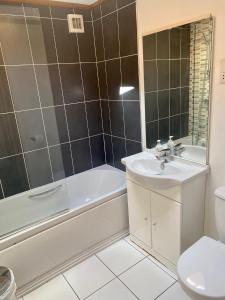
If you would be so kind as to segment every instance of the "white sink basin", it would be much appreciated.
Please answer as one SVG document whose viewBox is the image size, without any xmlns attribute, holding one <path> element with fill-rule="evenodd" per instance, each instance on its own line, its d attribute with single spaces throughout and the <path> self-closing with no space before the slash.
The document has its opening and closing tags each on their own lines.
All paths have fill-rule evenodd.
<svg viewBox="0 0 225 300">
<path fill-rule="evenodd" d="M 187 145 L 183 145 L 185 149 L 184 152 L 181 153 L 181 157 L 185 159 L 201 163 L 206 163 L 206 149 L 205 147 L 197 146 Z"/>
<path fill-rule="evenodd" d="M 186 162 L 180 159 L 175 158 L 171 160 L 167 163 L 165 163 L 165 167 L 163 170 L 160 165 L 162 161 L 158 161 L 155 157 L 153 153 L 145 151 L 144 152 L 122 159 L 122 162 L 126 167 L 127 172 L 130 178 L 141 184 L 143 184 L 147 187 L 155 189 L 166 189 L 181 184 L 186 181 L 205 172 L 206 174 L 208 170 L 208 166 L 202 166 L 194 163 Z"/>
<path fill-rule="evenodd" d="M 155 175 L 159 176 L 166 175 L 172 175 L 182 172 L 180 171 L 182 170 L 175 166 L 170 163 L 166 163 L 164 166 L 166 167 L 163 169 L 160 167 L 161 163 L 161 162 L 155 159 L 139 159 L 132 161 L 128 166 L 134 173 L 135 171 L 143 175 Z"/>
</svg>

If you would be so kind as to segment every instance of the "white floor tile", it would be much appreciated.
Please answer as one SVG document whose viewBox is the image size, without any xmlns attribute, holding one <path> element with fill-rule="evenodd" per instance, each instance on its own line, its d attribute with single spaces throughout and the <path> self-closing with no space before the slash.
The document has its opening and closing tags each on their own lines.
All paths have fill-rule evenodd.
<svg viewBox="0 0 225 300">
<path fill-rule="evenodd" d="M 147 256 L 150 254 L 148 253 L 133 242 L 131 241 L 130 236 L 131 235 L 127 236 L 127 237 L 123 239 L 125 240 L 140 252 L 145 256 Z"/>
<path fill-rule="evenodd" d="M 117 279 L 115 279 L 109 283 L 98 291 L 86 299 L 91 300 L 134 300 L 138 299 Z"/>
<path fill-rule="evenodd" d="M 139 299 L 144 300 L 150 300 L 154 299 L 167 289 L 171 285 L 175 282 L 175 280 L 152 262 L 147 258 L 142 261 L 121 275 L 120 278 L 125 284 Z"/>
<path fill-rule="evenodd" d="M 149 259 L 158 266 L 162 269 L 172 277 L 176 280 L 178 280 L 178 278 L 176 274 L 171 271 L 165 266 L 159 262 L 159 261 L 150 255 L 149 257 L 148 255 L 148 259 Z"/>
<path fill-rule="evenodd" d="M 179 283 L 176 283 L 164 293 L 158 298 L 156 299 L 159 300 L 191 300 L 191 298 L 186 295 L 182 289 Z"/>
<path fill-rule="evenodd" d="M 64 276 L 60 275 L 32 292 L 28 294 L 23 297 L 24 300 L 45 300 L 43 299 L 50 300 L 78 300 L 77 296 L 75 294 L 69 285 L 63 277 Z"/>
<path fill-rule="evenodd" d="M 100 262 L 98 258 L 93 256 L 83 262 L 79 264 L 73 268 L 64 273 L 64 275 L 79 297 L 82 299 L 86 298 L 88 296 L 107 283 L 115 277 L 108 269 L 104 264 Z"/>
<path fill-rule="evenodd" d="M 103 261 L 105 265 L 107 265 L 112 272 L 117 275 L 121 274 L 121 273 L 129 268 L 144 258 L 144 257 L 145 256 L 135 249 L 129 244 L 123 240 L 121 240 L 103 250 L 96 255 Z"/>
</svg>

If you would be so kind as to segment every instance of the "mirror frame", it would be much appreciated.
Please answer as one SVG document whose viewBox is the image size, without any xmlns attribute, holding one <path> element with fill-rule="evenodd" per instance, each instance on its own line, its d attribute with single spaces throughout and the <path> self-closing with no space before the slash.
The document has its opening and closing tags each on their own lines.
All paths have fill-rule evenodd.
<svg viewBox="0 0 225 300">
<path fill-rule="evenodd" d="M 150 149 L 146 147 L 146 133 L 145 110 L 145 104 L 144 71 L 144 67 L 143 44 L 143 38 L 148 35 L 156 33 L 161 31 L 170 29 L 192 23 L 200 21 L 204 19 L 211 18 L 212 20 L 212 49 L 210 57 L 210 62 L 211 72 L 209 82 L 209 100 L 208 119 L 209 121 L 207 130 L 208 140 L 206 152 L 206 161 L 204 165 L 208 165 L 209 163 L 210 128 L 211 118 L 212 94 L 213 72 L 214 45 L 215 29 L 215 17 L 210 13 L 208 14 L 202 15 L 198 17 L 186 19 L 175 23 L 169 24 L 162 26 L 141 34 L 139 34 L 138 39 L 138 48 L 139 70 L 139 75 L 140 97 L 140 101 L 141 121 L 141 125 L 142 145 L 143 151 L 150 151 Z M 186 161 L 191 161 L 184 158 L 180 158 Z M 197 162 L 193 162 L 196 163 L 201 164 L 203 163 Z M 138 16 L 138 11 L 137 14 Z"/>
</svg>

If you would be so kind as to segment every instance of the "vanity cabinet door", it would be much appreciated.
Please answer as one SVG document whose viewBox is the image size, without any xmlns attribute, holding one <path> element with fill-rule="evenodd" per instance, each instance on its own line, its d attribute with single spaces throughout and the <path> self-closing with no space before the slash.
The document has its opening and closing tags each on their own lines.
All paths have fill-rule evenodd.
<svg viewBox="0 0 225 300">
<path fill-rule="evenodd" d="M 155 193 L 151 192 L 151 203 L 152 225 L 152 248 L 162 256 L 172 262 L 176 264 L 180 253 L 180 238 L 181 216 L 181 204 L 177 202 Z"/>
<path fill-rule="evenodd" d="M 150 210 L 150 191 L 128 180 L 127 179 L 128 202 L 129 216 L 130 234 L 151 248 L 151 233 Z"/>
</svg>

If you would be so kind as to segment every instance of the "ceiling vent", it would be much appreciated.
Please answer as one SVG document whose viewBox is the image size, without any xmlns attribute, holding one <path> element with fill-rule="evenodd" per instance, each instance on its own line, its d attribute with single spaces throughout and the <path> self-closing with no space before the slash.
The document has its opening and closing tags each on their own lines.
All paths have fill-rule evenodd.
<svg viewBox="0 0 225 300">
<path fill-rule="evenodd" d="M 68 21 L 69 31 L 71 33 L 84 33 L 84 26 L 83 15 L 75 14 L 68 14 L 67 17 Z"/>
</svg>

